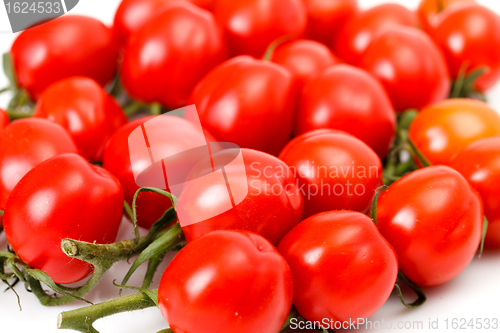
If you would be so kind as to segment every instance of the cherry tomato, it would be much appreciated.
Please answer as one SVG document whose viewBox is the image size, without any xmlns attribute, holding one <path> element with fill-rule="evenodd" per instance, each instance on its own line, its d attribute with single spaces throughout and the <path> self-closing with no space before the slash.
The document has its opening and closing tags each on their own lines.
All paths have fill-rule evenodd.
<svg viewBox="0 0 500 333">
<path fill-rule="evenodd" d="M 215 231 L 190 243 L 176 255 L 163 274 L 159 287 L 158 296 L 160 310 L 172 329 L 177 332 L 200 332 L 213 333 L 218 332 L 259 333 L 277 333 L 284 324 L 291 308 L 293 287 L 290 269 L 284 259 L 268 241 L 259 235 L 247 232 L 225 231 Z"/>
<path fill-rule="evenodd" d="M 210 177 L 203 177 L 203 183 L 187 183 L 179 197 L 176 209 L 185 235 L 188 242 L 212 231 L 220 229 L 231 230 L 244 230 L 258 233 L 276 245 L 286 233 L 296 225 L 301 219 L 304 203 L 302 195 L 299 191 L 295 180 L 295 176 L 288 166 L 277 158 L 262 152 L 248 149 L 241 149 L 244 162 L 245 178 L 237 165 L 233 163 L 224 167 L 233 198 L 234 203 L 233 208 L 226 210 L 227 198 L 227 186 L 225 182 L 219 184 L 216 178 Z M 212 172 L 212 165 L 210 160 L 200 164 L 192 170 L 192 178 L 197 178 Z M 221 151 L 213 155 L 214 160 L 232 160 L 233 151 L 229 149 Z M 239 194 L 249 192 L 238 205 L 237 201 Z M 200 222 L 200 216 L 207 217 Z"/>
<path fill-rule="evenodd" d="M 307 320 L 322 322 L 326 317 L 329 322 L 356 321 L 360 318 L 367 318 L 374 314 L 388 299 L 394 287 L 398 273 L 398 260 L 392 246 L 382 237 L 371 219 L 365 215 L 357 212 L 343 211 L 331 211 L 317 214 L 304 220 L 288 233 L 279 244 L 278 249 L 290 266 L 294 283 L 293 304 L 301 315 Z"/>
<path fill-rule="evenodd" d="M 212 14 L 187 2 L 176 2 L 137 32 L 125 49 L 121 72 L 121 76 L 124 87 L 133 98 L 149 103 L 158 102 L 169 108 L 176 108 L 185 106 L 190 95 L 197 82 L 211 69 L 226 59 L 226 48 L 222 31 L 216 23 Z"/>
<path fill-rule="evenodd" d="M 154 18 L 162 13 L 164 9 L 172 3 L 179 0 L 122 0 L 115 14 L 113 28 L 113 36 L 116 42 L 122 47 L 126 45 L 132 35 L 143 27 Z M 211 7 L 212 0 L 189 0 L 189 1 L 202 8 L 209 10 Z"/>
<path fill-rule="evenodd" d="M 330 46 L 338 34 L 338 32 L 342 27 L 358 10 L 358 5 L 357 0 L 303 0 L 306 8 L 308 19 L 307 26 L 306 37 L 323 43 L 326 45 Z"/>
<path fill-rule="evenodd" d="M 483 202 L 485 215 L 489 223 L 485 240 L 485 245 L 494 248 L 500 248 L 500 200 L 498 188 L 500 181 L 500 137 L 494 137 L 479 140 L 471 144 L 455 157 L 451 165 L 451 167 L 460 172 L 479 193 Z"/>
<path fill-rule="evenodd" d="M 306 28 L 307 16 L 305 7 L 301 0 L 241 0 L 237 1 L 231 0 L 215 0 L 213 6 L 213 13 L 219 23 L 225 30 L 231 54 L 236 55 L 247 54 L 256 57 L 261 57 L 271 42 L 280 37 L 287 35 L 291 37 L 302 37 Z"/>
<path fill-rule="evenodd" d="M 360 139 L 368 145 L 383 159 L 386 155 L 395 133 L 396 115 L 388 96 L 381 84 L 367 72 L 349 65 L 335 65 L 325 71 L 305 86 L 301 97 L 295 133 L 300 134 L 316 129 L 327 128 L 341 130 L 349 133 Z"/>
<path fill-rule="evenodd" d="M 23 177 L 10 195 L 5 208 L 4 223 L 5 233 L 9 243 L 22 260 L 32 267 L 46 272 L 55 283 L 68 284 L 82 280 L 92 272 L 93 268 L 89 263 L 67 257 L 61 250 L 61 240 L 67 238 L 103 244 L 115 241 L 122 215 L 123 203 L 123 191 L 118 180 L 104 169 L 90 164 L 77 154 L 63 154 L 54 157 L 36 166 Z"/>
<path fill-rule="evenodd" d="M 98 20 L 90 17 L 71 15 L 65 15 L 46 23 L 23 31 L 14 42 L 11 49 L 12 58 L 19 86 L 27 90 L 33 100 L 37 100 L 45 89 L 50 85 L 62 79 L 72 76 L 85 76 L 93 79 L 103 86 L 112 80 L 115 74 L 118 54 L 116 47 L 112 41 L 111 30 Z"/>
<path fill-rule="evenodd" d="M 109 95 L 92 79 L 81 77 L 71 77 L 55 83 L 48 87 L 41 96 L 36 106 L 34 116 L 48 119 L 65 127 L 71 135 L 79 149 L 81 155 L 91 161 L 101 161 L 105 145 L 110 136 L 121 126 L 127 122 L 126 117 L 114 98 Z"/>
<path fill-rule="evenodd" d="M 375 36 L 371 44 L 366 50 L 365 55 L 361 62 L 361 67 L 366 69 L 381 81 L 389 95 L 396 110 L 400 112 L 410 109 L 420 109 L 428 105 L 445 99 L 449 93 L 451 82 L 443 54 L 428 36 L 423 32 L 415 28 L 399 26 L 391 26 L 383 29 Z"/>
<path fill-rule="evenodd" d="M 331 52 L 326 46 L 318 42 L 310 40 L 297 40 L 279 46 L 273 53 L 271 60 L 272 61 L 288 69 L 295 77 L 299 90 L 309 81 L 323 72 L 327 68 L 340 62 Z"/>
<path fill-rule="evenodd" d="M 149 117 L 142 117 L 131 122 L 118 129 L 109 140 L 104 151 L 103 167 L 119 179 L 123 187 L 125 195 L 125 200 L 131 205 L 135 194 L 139 187 L 134 180 L 133 170 L 135 166 L 147 165 L 151 163 L 150 159 L 138 158 L 131 160 L 129 152 L 129 136 L 135 128 L 156 117 L 153 116 Z M 168 151 L 173 154 L 182 152 L 194 146 L 193 142 L 199 142 L 195 140 L 200 136 L 197 129 L 189 122 L 184 119 L 179 117 L 163 115 L 155 122 L 148 123 L 148 136 L 150 141 L 155 142 L 157 151 Z M 154 193 L 146 192 L 142 192 L 137 199 L 137 221 L 140 226 L 149 229 L 163 214 L 171 205 L 170 199 Z M 207 141 L 212 142 L 217 141 L 207 134 Z"/>
<path fill-rule="evenodd" d="M 373 7 L 365 11 L 359 12 L 350 19 L 343 27 L 338 34 L 337 38 L 333 44 L 333 49 L 337 55 L 348 63 L 357 65 L 361 60 L 367 48 L 373 39 L 375 34 L 381 29 L 391 25 L 416 27 L 419 24 L 415 13 L 400 5 L 390 3 Z"/>
<path fill-rule="evenodd" d="M 351 210 L 364 212 L 369 209 L 376 188 L 381 185 L 382 166 L 379 158 L 373 150 L 360 140 L 345 132 L 327 129 L 321 129 L 308 132 L 297 137 L 285 146 L 279 156 L 293 171 L 297 178 L 298 183 L 305 199 L 303 219 L 317 213 L 332 210 Z"/>
<path fill-rule="evenodd" d="M 500 16 L 487 8 L 473 3 L 454 7 L 443 13 L 439 22 L 431 33 L 431 35 L 444 52 L 452 77 L 457 78 L 462 67 L 466 73 L 482 67 L 486 68 L 486 73 L 481 76 L 475 83 L 475 87 L 480 91 L 484 91 L 494 86 L 500 80 Z"/>
<path fill-rule="evenodd" d="M 8 115 L 7 112 L 1 109 L 0 110 L 0 130 L 7 126 L 9 124 L 10 120 Z"/>
<path fill-rule="evenodd" d="M 441 18 L 443 12 L 449 8 L 457 5 L 458 4 L 475 3 L 475 0 L 421 0 L 417 11 L 419 18 L 420 23 L 423 29 L 427 31 L 431 31 L 437 24 Z"/>
<path fill-rule="evenodd" d="M 448 282 L 457 276 L 468 266 L 475 254 L 480 242 L 483 219 L 483 210 L 480 197 L 463 176 L 456 171 L 446 166 L 432 166 L 412 172 L 391 185 L 388 190 L 382 193 L 378 202 L 378 210 L 377 225 L 381 233 L 395 249 L 398 256 L 402 272 L 411 280 L 420 286 L 435 286 Z"/>
<path fill-rule="evenodd" d="M 292 74 L 280 66 L 268 61 L 257 60 L 248 56 L 239 56 L 227 61 L 213 70 L 199 82 L 194 90 L 189 104 L 196 104 L 203 127 L 221 141 L 234 143 L 243 148 L 250 148 L 276 155 L 289 140 L 292 134 L 295 102 L 295 87 Z"/>
<path fill-rule="evenodd" d="M 40 163 L 56 155 L 67 153 L 77 153 L 78 149 L 67 131 L 59 125 L 43 119 L 29 118 L 27 119 L 17 120 L 6 127 L 0 133 L 0 210 L 3 210 L 10 194 L 16 185 L 25 174 Z"/>
<path fill-rule="evenodd" d="M 459 153 L 471 143 L 480 139 L 500 135 L 500 116 L 485 103 L 478 101 L 466 99 L 453 99 L 440 102 L 430 106 L 420 112 L 414 120 L 409 129 L 409 137 L 424 156 L 433 164 L 440 164 L 449 165 L 455 156 Z"/>
</svg>

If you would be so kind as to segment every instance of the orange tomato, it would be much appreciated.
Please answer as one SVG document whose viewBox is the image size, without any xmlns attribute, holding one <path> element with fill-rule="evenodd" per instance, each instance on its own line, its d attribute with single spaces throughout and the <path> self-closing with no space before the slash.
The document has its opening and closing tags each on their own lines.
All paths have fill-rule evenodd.
<svg viewBox="0 0 500 333">
<path fill-rule="evenodd" d="M 453 158 L 471 143 L 483 138 L 491 137 L 500 135 L 500 116 L 496 111 L 489 107 L 486 103 L 469 99 L 449 99 L 432 105 L 422 110 L 416 117 L 410 127 L 409 136 L 412 141 L 415 145 L 432 164 L 437 164 L 450 165 Z"/>
<path fill-rule="evenodd" d="M 432 29 L 437 23 L 439 19 L 440 13 L 445 9 L 449 7 L 458 3 L 466 3 L 475 2 L 475 0 L 422 0 L 417 10 L 418 17 L 421 25 L 424 30 L 428 31 Z"/>
</svg>

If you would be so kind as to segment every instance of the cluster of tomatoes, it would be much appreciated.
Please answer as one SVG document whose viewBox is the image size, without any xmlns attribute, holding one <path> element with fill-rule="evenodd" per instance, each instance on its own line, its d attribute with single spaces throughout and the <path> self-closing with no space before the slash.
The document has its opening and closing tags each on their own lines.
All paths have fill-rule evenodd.
<svg viewBox="0 0 500 333">
<path fill-rule="evenodd" d="M 399 277 L 416 288 L 440 285 L 460 275 L 483 245 L 500 249 L 500 115 L 485 103 L 483 93 L 500 80 L 500 16 L 471 0 L 423 0 L 416 12 L 392 3 L 361 10 L 354 0 L 122 0 L 111 29 L 91 17 L 66 15 L 20 33 L 3 62 L 14 96 L 6 112 L 0 109 L 0 221 L 12 251 L 0 252 L 0 279 L 9 284 L 15 278 L 29 282 L 45 273 L 59 293 L 72 294 L 61 286 L 81 281 L 96 271 L 90 260 L 75 260 L 60 249 L 62 239 L 98 244 L 114 243 L 124 212 L 136 225 L 156 231 L 143 248 L 161 242 L 155 257 L 175 243 L 168 237 L 179 224 L 164 229 L 157 226 L 168 215 L 174 223 L 176 213 L 194 221 L 181 226 L 186 244 L 163 272 L 157 296 L 160 310 L 174 332 L 277 332 L 295 316 L 307 321 L 343 323 L 373 315 L 389 297 Z M 185 188 L 176 201 L 167 192 L 138 188 L 129 154 L 129 134 L 161 112 L 192 104 L 196 105 L 207 141 L 231 142 L 240 145 L 246 171 L 246 180 L 230 167 L 225 168 L 233 191 L 248 192 L 243 202 L 219 215 L 224 202 L 217 184 L 209 181 Z M 155 123 L 158 143 L 165 152 L 180 153 L 191 147 L 200 134 L 190 119 L 167 115 Z M 223 150 L 215 154 L 224 161 L 233 153 Z M 150 116 L 131 116 L 136 110 L 151 111 Z M 141 261 L 154 258 L 144 251 Z M 207 173 L 202 165 L 192 172 Z M 149 164 L 149 160 L 136 160 L 132 163 Z"/>
</svg>

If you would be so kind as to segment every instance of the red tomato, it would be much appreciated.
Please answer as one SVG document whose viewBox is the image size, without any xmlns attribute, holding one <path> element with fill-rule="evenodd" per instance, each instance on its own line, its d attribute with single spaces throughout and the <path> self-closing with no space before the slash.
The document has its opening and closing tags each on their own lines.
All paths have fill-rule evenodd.
<svg viewBox="0 0 500 333">
<path fill-rule="evenodd" d="M 443 12 L 450 7 L 454 7 L 458 4 L 475 3 L 475 0 L 421 0 L 417 11 L 419 19 L 421 25 L 424 30 L 429 31 L 433 29 L 437 24 L 441 18 Z"/>
<path fill-rule="evenodd" d="M 378 202 L 378 210 L 377 225 L 381 233 L 395 249 L 398 256 L 402 272 L 411 280 L 420 286 L 433 286 L 442 284 L 451 280 L 461 273 L 468 265 L 474 256 L 480 242 L 483 219 L 483 211 L 480 197 L 463 176 L 456 171 L 446 166 L 432 166 L 412 172 L 391 185 L 387 191 L 383 191 Z"/>
<path fill-rule="evenodd" d="M 415 13 L 400 5 L 390 3 L 373 7 L 365 11 L 362 11 L 353 16 L 343 27 L 338 34 L 338 38 L 334 41 L 333 48 L 336 54 L 344 60 L 349 63 L 357 65 L 361 60 L 366 50 L 377 32 L 382 28 L 393 25 L 400 26 L 406 26 L 415 27 L 419 24 Z"/>
<path fill-rule="evenodd" d="M 306 8 L 308 18 L 306 36 L 311 39 L 316 40 L 330 46 L 342 27 L 358 10 L 358 5 L 357 0 L 303 0 Z"/>
<path fill-rule="evenodd" d="M 306 28 L 307 16 L 305 7 L 301 0 L 241 0 L 237 1 L 231 0 L 215 0 L 213 6 L 213 13 L 219 23 L 225 30 L 230 50 L 232 55 L 236 55 L 247 54 L 256 57 L 261 57 L 271 42 L 280 37 L 287 35 L 294 37 L 302 37 Z"/>
<path fill-rule="evenodd" d="M 456 157 L 452 162 L 451 167 L 460 172 L 479 193 L 482 199 L 484 206 L 485 215 L 489 223 L 485 240 L 485 245 L 494 248 L 500 248 L 500 199 L 499 195 L 500 173 L 500 137 L 494 137 L 479 140 L 471 144 L 460 153 Z"/>
<path fill-rule="evenodd" d="M 27 90 L 31 97 L 36 101 L 48 86 L 62 79 L 72 76 L 85 76 L 93 79 L 103 86 L 112 80 L 115 74 L 118 54 L 116 47 L 112 41 L 111 30 L 99 21 L 90 17 L 70 15 L 65 15 L 46 23 L 23 31 L 14 42 L 11 49 L 12 58 L 19 86 Z"/>
<path fill-rule="evenodd" d="M 212 14 L 187 2 L 176 2 L 137 32 L 125 49 L 121 72 L 121 76 L 123 84 L 128 93 L 134 98 L 148 103 L 159 102 L 168 108 L 184 107 L 192 91 L 197 82 L 211 69 L 226 59 L 226 48 L 222 31 L 217 25 Z"/>
<path fill-rule="evenodd" d="M 113 28 L 113 36 L 116 42 L 122 47 L 126 45 L 132 35 L 143 27 L 149 22 L 164 11 L 171 3 L 180 0 L 122 0 L 115 14 Z M 188 0 L 191 2 L 202 8 L 209 10 L 213 1 L 214 0 Z"/>
<path fill-rule="evenodd" d="M 55 83 L 45 90 L 36 106 L 34 116 L 48 119 L 65 127 L 71 135 L 79 149 L 81 155 L 91 161 L 101 161 L 105 145 L 110 136 L 121 126 L 126 123 L 127 119 L 117 102 L 109 95 L 92 79 L 81 77 L 71 77 Z"/>
<path fill-rule="evenodd" d="M 409 129 L 409 137 L 424 156 L 433 164 L 440 164 L 449 165 L 455 156 L 459 153 L 471 143 L 480 139 L 500 135 L 500 116 L 485 103 L 478 101 L 466 99 L 450 99 L 430 106 L 420 112 L 414 120 Z"/>
<path fill-rule="evenodd" d="M 9 124 L 10 120 L 8 115 L 5 110 L 0 109 L 0 130 L 7 126 Z"/>
<path fill-rule="evenodd" d="M 500 18 L 497 14 L 485 7 L 471 3 L 472 4 L 453 7 L 443 13 L 439 22 L 431 33 L 431 35 L 444 52 L 452 77 L 456 78 L 463 67 L 467 73 L 481 67 L 485 67 L 486 71 L 476 82 L 475 87 L 480 91 L 484 91 L 494 86 L 500 80 Z"/>
<path fill-rule="evenodd" d="M 327 68 L 340 62 L 331 52 L 326 46 L 318 42 L 310 40 L 297 40 L 279 46 L 274 52 L 270 60 L 284 67 L 290 71 L 295 77 L 299 91 L 308 82 L 323 72 Z"/>
<path fill-rule="evenodd" d="M 268 61 L 257 60 L 248 56 L 239 56 L 227 61 L 213 70 L 199 82 L 194 90 L 189 104 L 196 104 L 202 126 L 221 141 L 234 143 L 243 148 L 250 148 L 276 155 L 289 140 L 292 134 L 295 102 L 295 88 L 292 74 L 280 66 Z"/>
<path fill-rule="evenodd" d="M 388 96 L 381 84 L 367 72 L 349 65 L 335 65 L 326 70 L 319 76 L 306 85 L 301 96 L 299 111 L 296 123 L 295 134 L 301 134 L 316 129 L 325 128 L 341 130 L 349 133 L 360 139 L 368 145 L 382 158 L 386 156 L 390 145 L 394 136 L 396 123 L 396 115 Z"/>
<path fill-rule="evenodd" d="M 61 240 L 67 238 L 104 244 L 113 242 L 116 238 L 122 215 L 123 203 L 123 191 L 118 180 L 107 171 L 97 166 L 92 165 L 76 154 L 62 154 L 54 157 L 40 164 L 25 175 L 14 189 L 8 199 L 5 210 L 4 221 L 5 234 L 9 243 L 22 260 L 32 267 L 46 272 L 55 283 L 68 284 L 82 280 L 92 272 L 93 268 L 89 263 L 67 257 L 61 250 Z"/>
<path fill-rule="evenodd" d="M 391 26 L 384 29 L 377 34 L 370 45 L 366 50 L 365 55 L 361 62 L 361 66 L 378 78 L 384 86 L 390 97 L 396 110 L 400 112 L 410 109 L 420 109 L 428 105 L 445 99 L 449 93 L 451 82 L 444 57 L 440 50 L 424 32 L 415 28 L 399 26 Z"/>
<path fill-rule="evenodd" d="M 69 134 L 59 125 L 43 119 L 30 118 L 15 121 L 7 126 L 4 130 L 0 131 L 0 210 L 3 210 L 10 194 L 16 185 L 25 174 L 40 163 L 56 155 L 67 153 L 77 153 L 77 148 Z"/>
<path fill-rule="evenodd" d="M 275 157 L 262 152 L 248 149 L 241 149 L 247 177 L 242 177 L 237 165 L 232 164 L 225 167 L 226 176 L 234 199 L 238 194 L 248 190 L 247 194 L 243 200 L 233 208 L 221 213 L 226 208 L 227 187 L 226 183 L 218 183 L 216 178 L 203 177 L 203 184 L 197 183 L 187 183 L 179 197 L 176 209 L 187 240 L 191 241 L 214 230 L 222 229 L 229 230 L 244 230 L 258 233 L 276 245 L 286 233 L 296 225 L 301 219 L 304 203 L 302 195 L 299 191 L 293 174 L 286 164 Z M 200 177 L 212 172 L 212 166 L 211 161 L 206 161 L 193 169 L 192 176 Z M 224 150 L 213 155 L 214 159 L 223 160 L 231 157 L 232 150 Z M 201 216 L 212 216 L 199 222 Z"/>
<path fill-rule="evenodd" d="M 135 193 L 139 188 L 134 179 L 132 162 L 136 165 L 147 165 L 151 163 L 150 159 L 135 159 L 131 161 L 129 150 L 129 136 L 135 128 L 156 117 L 153 116 L 149 117 L 143 117 L 133 121 L 118 129 L 109 140 L 104 151 L 103 166 L 120 180 L 124 190 L 125 195 L 125 199 L 131 206 Z M 198 142 L 199 132 L 191 123 L 180 117 L 162 115 L 159 121 L 148 123 L 148 134 L 149 140 L 155 142 L 157 151 L 168 151 L 173 154 L 180 153 L 194 146 L 193 142 Z M 139 195 L 137 202 L 137 212 L 138 224 L 143 227 L 149 229 L 163 214 L 171 205 L 170 199 L 154 193 L 144 192 Z M 217 141 L 207 134 L 207 141 L 212 142 Z"/>
<path fill-rule="evenodd" d="M 373 150 L 360 140 L 351 135 L 344 132 L 326 129 L 321 129 L 302 134 L 291 141 L 282 151 L 279 156 L 293 171 L 297 178 L 298 183 L 305 199 L 305 203 L 303 217 L 305 218 L 317 213 L 332 210 L 351 210 L 363 212 L 368 210 L 376 190 L 382 183 L 382 167 L 380 159 Z"/>
<path fill-rule="evenodd" d="M 278 249 L 290 266 L 294 283 L 293 304 L 301 315 L 308 320 L 322 322 L 325 318 L 330 322 L 358 321 L 358 318 L 367 318 L 374 314 L 388 299 L 394 287 L 398 273 L 398 260 L 392 246 L 382 237 L 371 219 L 365 215 L 357 212 L 343 211 L 330 211 L 311 216 L 299 224 L 287 234 L 279 244 Z"/>
<path fill-rule="evenodd" d="M 162 276 L 158 292 L 159 308 L 173 331 L 189 333 L 202 331 L 206 333 L 225 332 L 252 333 L 277 333 L 284 324 L 291 308 L 293 287 L 290 269 L 284 259 L 268 241 L 258 235 L 246 232 L 224 231 L 215 231 L 189 244 L 180 251 L 168 266 Z"/>
</svg>

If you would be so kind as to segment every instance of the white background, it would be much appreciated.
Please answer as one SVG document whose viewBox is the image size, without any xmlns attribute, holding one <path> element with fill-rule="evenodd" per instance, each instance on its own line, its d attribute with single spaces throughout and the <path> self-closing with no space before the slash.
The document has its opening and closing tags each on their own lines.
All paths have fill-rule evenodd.
<svg viewBox="0 0 500 333">
<path fill-rule="evenodd" d="M 410 310 L 402 306 L 394 293 L 383 307 L 369 320 L 374 321 L 390 321 L 395 327 L 398 321 L 423 321 L 425 330 L 403 329 L 380 329 L 375 332 L 432 332 L 428 327 L 429 320 L 439 320 L 439 329 L 434 332 L 455 331 L 450 328 L 446 331 L 444 319 L 448 318 L 450 322 L 454 318 L 500 318 L 500 251 L 494 252 L 487 251 L 481 259 L 475 259 L 469 267 L 457 278 L 446 285 L 425 290 L 428 298 L 427 302 L 421 308 Z M 39 304 L 35 296 L 26 292 L 20 283 L 16 288 L 21 297 L 23 311 L 19 311 L 15 295 L 9 291 L 4 293 L 0 290 L 0 332 L 57 332 L 56 321 L 58 313 L 85 305 L 81 302 L 55 308 L 44 307 Z M 168 326 L 157 308 L 117 315 L 98 321 L 95 326 L 101 333 L 114 332 L 156 332 Z M 111 26 L 115 10 L 119 4 L 119 0 L 80 0 L 80 3 L 70 12 L 92 16 L 101 20 Z M 113 267 L 105 276 L 99 285 L 87 298 L 95 303 L 118 296 L 117 290 L 112 284 L 113 279 L 121 280 L 129 266 L 125 263 L 120 263 Z M 11 33 L 4 6 L 0 3 L 0 53 L 8 52 L 16 35 Z M 488 101 L 496 110 L 500 110 L 500 85 L 487 93 Z M 500 13 L 500 0 L 478 0 L 478 2 Z M 129 223 L 124 221 L 119 238 L 132 238 L 133 234 Z M 360 5 L 365 8 L 386 2 L 382 0 L 359 0 Z M 395 2 L 413 9 L 417 7 L 419 0 L 400 0 Z M 144 271 L 140 269 L 128 285 L 140 285 L 140 278 Z M 6 107 L 9 95 L 5 94 L 0 97 L 0 107 Z M 0 88 L 7 86 L 7 78 L 0 72 Z M 3 234 L 0 238 L 0 250 L 5 250 L 6 243 Z M 470 332 L 493 332 L 494 330 L 466 330 Z M 159 273 L 155 282 L 158 283 Z"/>
</svg>

